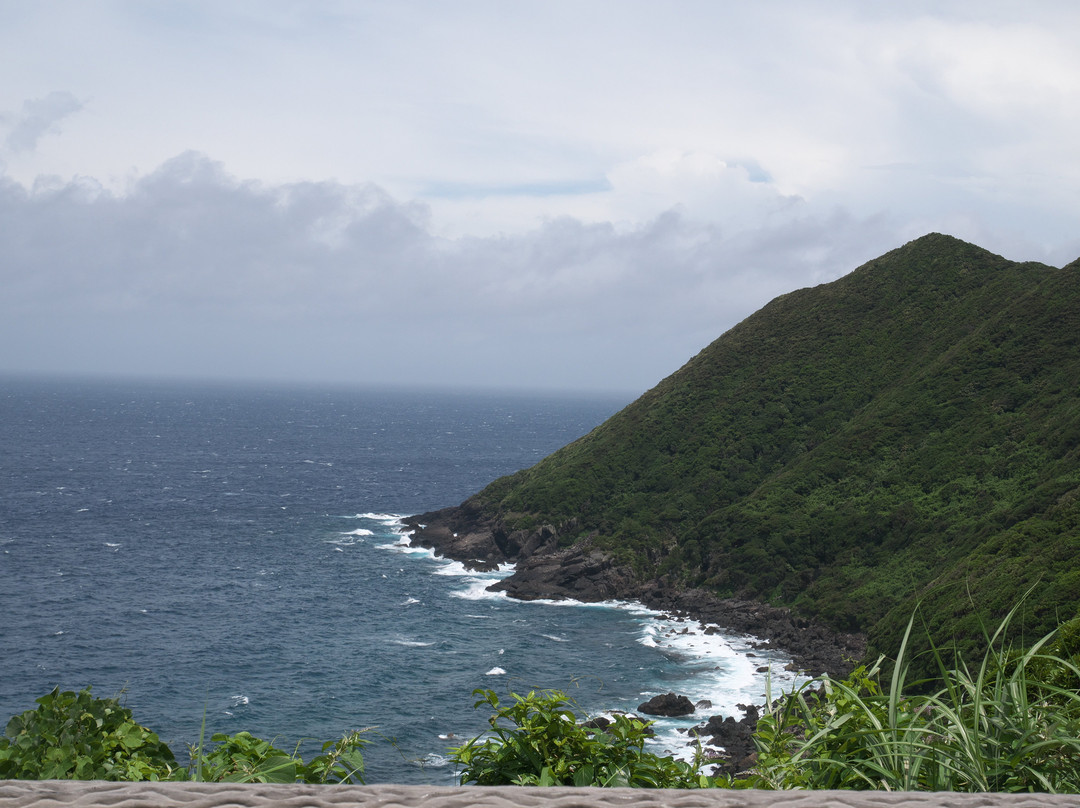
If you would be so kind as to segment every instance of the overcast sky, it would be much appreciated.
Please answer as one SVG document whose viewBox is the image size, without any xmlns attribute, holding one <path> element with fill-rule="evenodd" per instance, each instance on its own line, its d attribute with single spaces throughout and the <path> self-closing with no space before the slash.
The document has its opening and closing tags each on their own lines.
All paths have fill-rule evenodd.
<svg viewBox="0 0 1080 808">
<path fill-rule="evenodd" d="M 831 280 L 927 231 L 947 232 L 1014 259 L 1063 265 L 1080 254 L 1080 2 L 739 2 L 679 0 L 305 1 L 0 0 L 0 371 L 287 381 L 644 391 L 779 293 Z"/>
</svg>

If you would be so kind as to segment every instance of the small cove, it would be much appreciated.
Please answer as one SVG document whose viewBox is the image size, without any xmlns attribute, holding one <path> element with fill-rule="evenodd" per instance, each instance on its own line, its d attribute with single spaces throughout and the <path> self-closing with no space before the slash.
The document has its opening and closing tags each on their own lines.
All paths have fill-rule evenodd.
<svg viewBox="0 0 1080 808">
<path fill-rule="evenodd" d="M 8 617 L 2 631 L 0 712 L 6 719 L 55 686 L 74 690 L 91 684 L 98 695 L 122 694 L 138 720 L 156 731 L 179 753 L 197 738 L 205 710 L 208 732 L 250 731 L 291 745 L 303 738 L 330 739 L 352 728 L 378 726 L 366 755 L 372 782 L 451 783 L 445 748 L 485 729 L 487 713 L 472 710 L 473 690 L 567 689 L 587 712 L 633 708 L 650 696 L 671 690 L 714 702 L 712 712 L 723 712 L 763 694 L 762 666 L 784 667 L 782 655 L 762 651 L 751 661 L 745 638 L 703 635 L 694 623 L 671 621 L 632 604 L 524 603 L 485 591 L 491 578 L 404 544 L 398 517 L 460 501 L 497 476 L 525 467 L 592 428 L 626 402 L 616 399 L 336 390 L 284 390 L 12 381 L 0 387 L 5 452 L 2 482 L 6 514 L 0 529 L 0 606 Z M 659 751 L 676 750 L 677 730 L 701 721 L 704 715 L 660 724 Z"/>
</svg>

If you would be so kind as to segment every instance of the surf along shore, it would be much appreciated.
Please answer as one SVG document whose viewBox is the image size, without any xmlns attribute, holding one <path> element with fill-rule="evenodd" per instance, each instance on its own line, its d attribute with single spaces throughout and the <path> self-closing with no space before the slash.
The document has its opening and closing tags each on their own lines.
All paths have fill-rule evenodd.
<svg viewBox="0 0 1080 808">
<path fill-rule="evenodd" d="M 462 563 L 468 569 L 484 572 L 509 563 L 515 572 L 488 588 L 521 600 L 564 599 L 590 603 L 616 600 L 637 602 L 651 610 L 685 620 L 698 621 L 704 634 L 726 632 L 758 637 L 755 649 L 778 649 L 793 658 L 793 666 L 811 676 L 827 673 L 834 678 L 846 676 L 864 656 L 867 644 L 863 635 L 838 633 L 785 609 L 749 600 L 718 597 L 701 589 L 683 588 L 664 575 L 644 582 L 606 555 L 583 544 L 559 549 L 555 527 L 544 526 L 527 531 L 507 531 L 499 522 L 486 518 L 469 503 L 402 519 L 410 544 L 431 549 L 439 556 Z M 741 721 L 729 716 L 710 716 L 700 731 L 701 741 L 725 748 L 728 768 L 733 770 L 750 761 L 753 748 L 750 736 L 756 723 L 759 705 L 748 705 L 747 716 Z"/>
</svg>

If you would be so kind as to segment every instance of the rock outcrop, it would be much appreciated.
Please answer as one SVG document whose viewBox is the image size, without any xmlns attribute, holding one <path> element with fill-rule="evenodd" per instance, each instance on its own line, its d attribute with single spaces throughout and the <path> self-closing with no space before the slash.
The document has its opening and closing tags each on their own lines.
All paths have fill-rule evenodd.
<svg viewBox="0 0 1080 808">
<path fill-rule="evenodd" d="M 646 714 L 668 717 L 676 717 L 689 715 L 695 712 L 695 705 L 688 697 L 670 692 L 669 693 L 656 696 L 638 706 L 638 710 Z"/>
<path fill-rule="evenodd" d="M 707 750 L 707 754 L 712 758 L 715 774 L 736 775 L 752 767 L 756 760 L 756 751 L 751 737 L 761 716 L 756 706 L 738 705 L 746 710 L 746 716 L 739 721 L 730 716 L 726 717 L 719 715 L 711 716 L 708 721 L 690 730 L 690 734 L 696 737 L 694 743 L 700 742 L 708 747 L 718 747 L 720 751 Z"/>
</svg>

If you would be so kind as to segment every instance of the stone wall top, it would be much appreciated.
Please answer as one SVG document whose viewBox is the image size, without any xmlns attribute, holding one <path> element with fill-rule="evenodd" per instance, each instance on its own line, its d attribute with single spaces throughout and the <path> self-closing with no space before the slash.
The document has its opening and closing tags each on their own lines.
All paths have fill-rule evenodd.
<svg viewBox="0 0 1080 808">
<path fill-rule="evenodd" d="M 1024 795 L 905 792 L 705 790 L 657 790 L 635 789 L 409 786 L 394 785 L 336 786 L 184 783 L 116 783 L 97 781 L 8 781 L 0 781 L 0 808 L 258 808 L 343 808 L 350 805 L 366 808 L 533 808 L 635 808 L 640 805 L 655 808 L 1057 808 L 1067 806 L 1080 808 L 1080 795 Z"/>
</svg>

